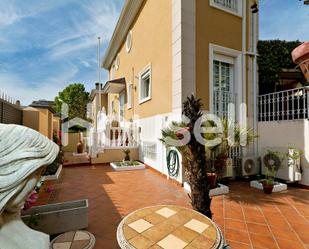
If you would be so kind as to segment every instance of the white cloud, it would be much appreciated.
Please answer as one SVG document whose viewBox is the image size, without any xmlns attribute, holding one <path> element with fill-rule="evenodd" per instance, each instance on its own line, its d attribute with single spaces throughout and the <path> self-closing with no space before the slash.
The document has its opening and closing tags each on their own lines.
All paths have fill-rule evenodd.
<svg viewBox="0 0 309 249">
<path fill-rule="evenodd" d="M 18 99 L 22 101 L 21 104 L 24 105 L 29 105 L 33 100 L 44 99 L 53 100 L 57 95 L 59 91 L 63 90 L 67 83 L 71 81 L 77 73 L 78 71 L 77 67 L 73 65 L 69 65 L 68 68 L 64 69 L 63 71 L 49 77 L 46 80 L 40 84 L 32 85 L 16 75 L 8 73 L 0 73 L 0 88 L 4 93 L 13 98 L 17 100 Z"/>
<path fill-rule="evenodd" d="M 82 21 L 79 16 L 71 17 L 70 21 L 74 24 L 70 28 L 65 36 L 58 37 L 48 45 L 51 49 L 50 54 L 51 59 L 60 59 L 69 55 L 77 51 L 81 52 L 83 50 L 93 47 L 97 44 L 97 37 L 100 36 L 102 43 L 108 42 L 111 36 L 119 16 L 119 13 L 113 3 L 108 3 L 100 1 L 95 1 L 91 2 L 87 2 L 87 4 L 82 4 L 81 7 L 90 18 Z"/>
<path fill-rule="evenodd" d="M 88 68 L 92 67 L 91 66 L 91 65 L 88 61 L 82 60 L 80 60 L 81 64 Z"/>
</svg>

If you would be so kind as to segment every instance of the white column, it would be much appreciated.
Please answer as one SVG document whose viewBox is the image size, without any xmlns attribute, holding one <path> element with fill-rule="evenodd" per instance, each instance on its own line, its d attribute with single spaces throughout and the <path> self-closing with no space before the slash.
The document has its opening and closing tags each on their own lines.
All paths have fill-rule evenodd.
<svg viewBox="0 0 309 249">
<path fill-rule="evenodd" d="M 182 104 L 186 97 L 196 92 L 195 81 L 195 32 L 195 18 L 196 14 L 195 0 L 173 0 L 172 7 L 172 79 L 173 83 L 172 88 L 172 108 L 174 113 L 181 113 L 182 108 Z"/>
</svg>

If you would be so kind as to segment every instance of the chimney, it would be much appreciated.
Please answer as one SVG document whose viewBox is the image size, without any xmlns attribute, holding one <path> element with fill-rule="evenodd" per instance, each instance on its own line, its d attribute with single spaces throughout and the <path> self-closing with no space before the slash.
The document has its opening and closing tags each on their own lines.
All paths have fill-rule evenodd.
<svg viewBox="0 0 309 249">
<path fill-rule="evenodd" d="M 99 83 L 95 83 L 95 89 L 98 90 L 99 90 Z"/>
</svg>

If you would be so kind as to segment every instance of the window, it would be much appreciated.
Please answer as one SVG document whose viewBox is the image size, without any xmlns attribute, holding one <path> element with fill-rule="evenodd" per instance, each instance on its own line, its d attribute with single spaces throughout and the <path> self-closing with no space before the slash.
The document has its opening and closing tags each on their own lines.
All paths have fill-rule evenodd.
<svg viewBox="0 0 309 249">
<path fill-rule="evenodd" d="M 210 5 L 213 7 L 218 8 L 224 11 L 226 11 L 230 13 L 235 14 L 239 16 L 243 15 L 242 14 L 242 0 L 210 0 Z"/>
<path fill-rule="evenodd" d="M 142 149 L 144 157 L 153 161 L 156 161 L 157 157 L 157 147 L 156 143 L 148 141 L 143 141 L 142 144 Z"/>
<path fill-rule="evenodd" d="M 129 31 L 126 38 L 126 49 L 127 53 L 129 53 L 131 49 L 132 45 L 132 31 Z"/>
<path fill-rule="evenodd" d="M 120 117 L 122 121 L 124 118 L 125 101 L 125 95 L 123 94 L 121 95 L 120 96 Z"/>
<path fill-rule="evenodd" d="M 127 107 L 128 109 L 132 108 L 132 104 L 133 86 L 130 81 L 128 85 L 127 96 Z"/>
<path fill-rule="evenodd" d="M 111 114 L 115 113 L 114 112 L 114 100 L 112 100 L 111 105 Z"/>
<path fill-rule="evenodd" d="M 233 82 L 234 82 L 233 77 L 233 64 L 228 61 L 224 61 L 218 60 L 215 56 L 215 60 L 213 62 L 213 109 L 215 114 L 221 117 L 227 117 L 228 111 L 228 103 L 235 103 L 235 98 Z"/>
<path fill-rule="evenodd" d="M 149 65 L 140 73 L 139 78 L 139 86 L 140 84 L 139 93 L 139 102 L 140 104 L 146 101 L 151 99 L 151 65 Z"/>
</svg>

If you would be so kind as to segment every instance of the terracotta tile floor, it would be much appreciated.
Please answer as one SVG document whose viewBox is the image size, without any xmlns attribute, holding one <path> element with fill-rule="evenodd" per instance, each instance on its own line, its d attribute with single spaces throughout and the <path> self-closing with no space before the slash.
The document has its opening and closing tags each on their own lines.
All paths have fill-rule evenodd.
<svg viewBox="0 0 309 249">
<path fill-rule="evenodd" d="M 89 198 L 89 225 L 88 230 L 96 236 L 96 244 L 95 248 L 100 249 L 118 248 L 116 238 L 116 229 L 123 216 L 137 209 L 148 206 L 162 204 L 170 204 L 190 207 L 190 202 L 183 189 L 149 170 L 118 172 L 113 171 L 109 166 L 86 166 L 65 168 L 59 182 L 54 185 L 55 190 L 48 202 L 58 202 L 85 198 Z M 230 195 L 214 197 L 212 203 L 212 210 L 214 214 L 214 220 L 221 228 L 228 243 L 234 248 L 281 248 L 285 249 L 304 248 L 309 249 L 309 191 L 290 187 L 288 191 L 265 196 L 261 191 L 250 188 L 248 182 L 231 182 L 230 187 Z"/>
</svg>

